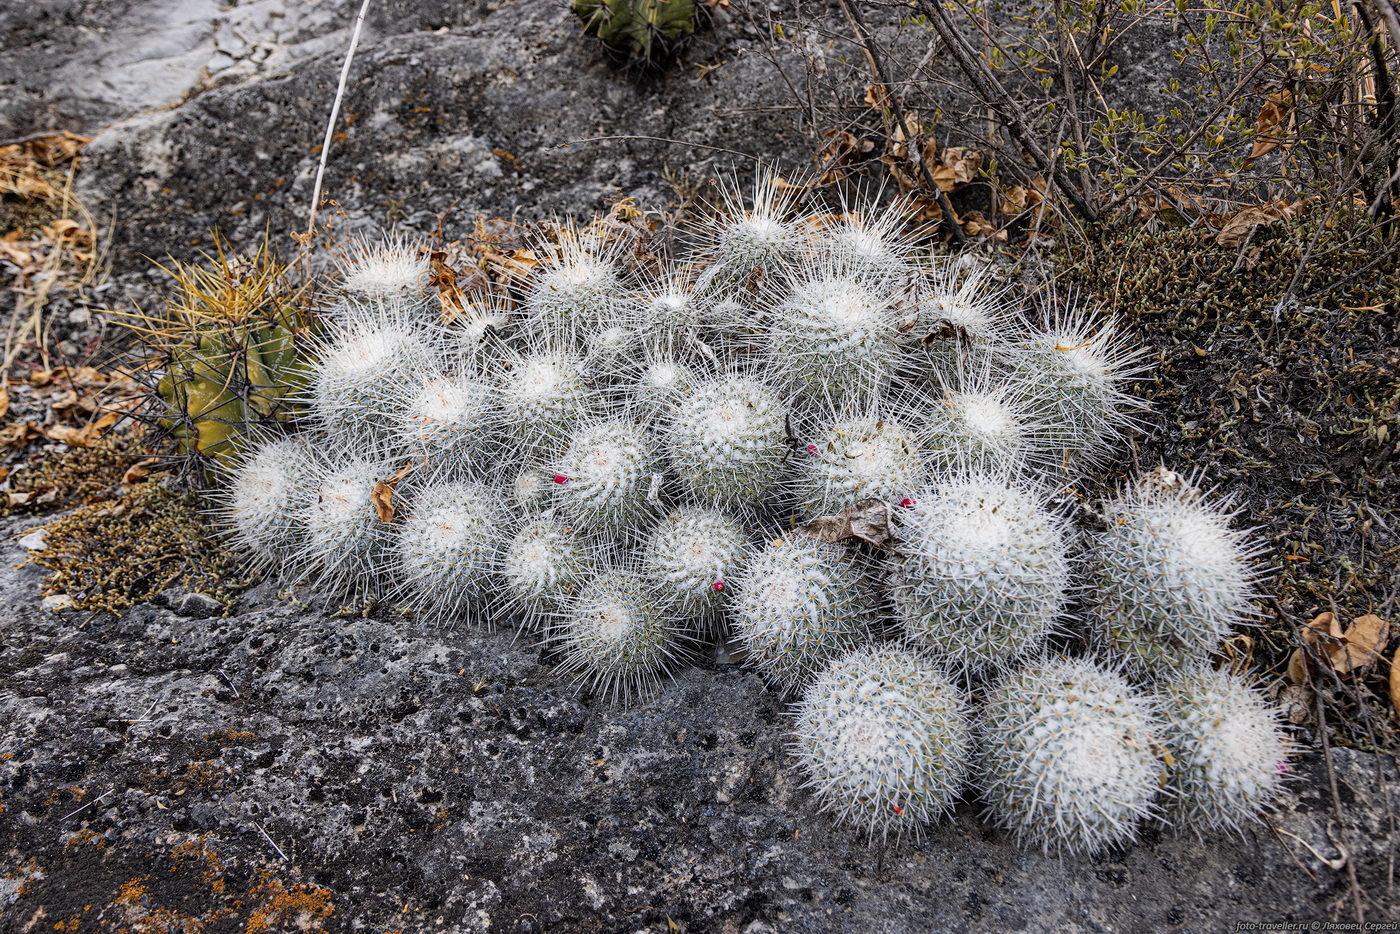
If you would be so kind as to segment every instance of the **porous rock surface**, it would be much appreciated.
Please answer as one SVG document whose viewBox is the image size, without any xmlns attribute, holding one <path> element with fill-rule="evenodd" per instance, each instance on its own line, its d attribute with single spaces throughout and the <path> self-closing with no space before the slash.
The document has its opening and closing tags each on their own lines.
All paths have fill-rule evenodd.
<svg viewBox="0 0 1400 934">
<path fill-rule="evenodd" d="M 1304 753 L 1277 815 L 1239 839 L 1181 837 L 1152 831 L 1135 847 L 1083 862 L 1022 851 L 977 820 L 975 799 L 920 839 L 873 846 L 816 815 L 787 758 L 785 706 L 748 671 L 709 664 L 684 669 L 657 696 L 623 707 L 575 695 L 532 639 L 466 628 L 436 629 L 394 614 L 338 615 L 310 594 L 259 587 L 223 616 L 200 597 L 180 593 L 114 618 L 42 609 L 36 567 L 20 567 L 29 519 L 0 529 L 0 930 L 727 931 L 1218 931 L 1241 921 L 1351 918 L 1347 856 L 1376 918 L 1393 914 L 1394 825 L 1384 801 L 1400 789 L 1393 761 L 1344 748 L 1332 751 L 1340 819 L 1321 755 Z M 612 66 L 555 1 L 384 0 L 376 4 L 344 107 L 350 122 L 331 159 L 329 190 L 360 224 L 400 217 L 420 228 L 454 199 L 459 234 L 472 216 L 590 212 L 623 195 L 664 203 L 663 166 L 702 175 L 731 157 L 642 139 L 561 147 L 561 141 L 611 135 L 678 137 L 784 161 L 807 155 L 783 110 L 784 80 L 760 52 L 755 23 L 723 15 L 666 75 L 647 77 Z M 91 134 L 79 192 L 108 234 L 118 292 L 141 296 L 152 279 L 141 253 L 188 255 L 216 224 L 233 239 L 300 227 L 354 3 L 35 0 L 0 10 L 0 137 L 56 128 Z"/>
</svg>

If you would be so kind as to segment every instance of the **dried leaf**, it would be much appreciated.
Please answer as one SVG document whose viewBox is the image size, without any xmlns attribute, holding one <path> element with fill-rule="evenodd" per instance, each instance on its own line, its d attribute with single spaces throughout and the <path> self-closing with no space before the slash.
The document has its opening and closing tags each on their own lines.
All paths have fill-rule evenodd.
<svg viewBox="0 0 1400 934">
<path fill-rule="evenodd" d="M 1305 648 L 1296 650 L 1289 660 L 1288 677 L 1295 683 L 1303 683 L 1307 678 L 1307 666 L 1310 660 L 1324 662 L 1338 674 L 1346 674 L 1370 664 L 1380 657 L 1389 639 L 1391 624 L 1372 613 L 1356 618 L 1344 632 L 1333 613 L 1325 612 L 1314 618 L 1300 632 Z"/>
<path fill-rule="evenodd" d="M 446 262 L 447 253 L 440 250 L 434 250 L 429 252 L 429 285 L 438 289 L 441 308 L 441 320 L 445 323 L 450 323 L 463 314 L 465 307 L 465 298 L 457 283 L 457 273 Z"/>
<path fill-rule="evenodd" d="M 144 459 L 133 464 L 124 472 L 121 483 L 125 485 L 131 485 L 145 480 L 149 475 L 152 468 L 161 462 L 160 458 L 153 457 Z"/>
<path fill-rule="evenodd" d="M 9 378 L 7 373 L 0 380 L 0 418 L 3 418 L 8 412 L 10 403 L 9 384 Z"/>
<path fill-rule="evenodd" d="M 1400 718 L 1400 647 L 1398 647 L 1391 661 L 1389 681 L 1389 688 L 1392 704 L 1398 718 Z"/>
<path fill-rule="evenodd" d="M 380 522 L 386 524 L 393 521 L 395 514 L 395 508 L 393 504 L 393 498 L 397 486 L 411 471 L 413 466 L 410 462 L 402 467 L 392 475 L 376 483 L 371 496 L 372 503 Z"/>
<path fill-rule="evenodd" d="M 1293 90 L 1285 88 L 1270 95 L 1261 107 L 1257 120 L 1255 136 L 1251 153 L 1242 164 L 1242 170 L 1250 168 L 1257 159 L 1277 148 L 1283 140 L 1282 128 L 1293 104 Z"/>
<path fill-rule="evenodd" d="M 1216 238 L 1217 245 L 1229 248 L 1238 248 L 1259 228 L 1297 216 L 1305 211 L 1318 198 L 1314 196 L 1291 201 L 1283 198 L 1243 208 L 1225 221 Z"/>
<path fill-rule="evenodd" d="M 823 542 L 833 543 L 855 538 L 877 546 L 886 546 L 891 540 L 890 506 L 880 499 L 867 499 L 858 502 L 836 515 L 820 517 L 800 527 L 799 531 Z"/>
<path fill-rule="evenodd" d="M 1379 658 L 1389 640 L 1390 624 L 1373 613 L 1354 619 L 1342 637 L 1342 645 L 1332 652 L 1331 660 L 1334 668 L 1341 675 L 1370 664 Z"/>
</svg>

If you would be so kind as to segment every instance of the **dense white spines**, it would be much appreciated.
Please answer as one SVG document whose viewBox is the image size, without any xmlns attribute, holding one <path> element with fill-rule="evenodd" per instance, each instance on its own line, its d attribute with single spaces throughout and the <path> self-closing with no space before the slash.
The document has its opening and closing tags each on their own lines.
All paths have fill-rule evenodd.
<svg viewBox="0 0 1400 934">
<path fill-rule="evenodd" d="M 524 310 L 527 325 L 538 334 L 566 342 L 578 343 L 592 333 L 621 323 L 626 310 L 628 294 L 617 263 L 617 249 L 591 232 L 566 227 L 560 230 L 557 241 L 541 244 L 537 250 L 541 263 L 527 274 Z"/>
<path fill-rule="evenodd" d="M 851 553 L 841 546 L 821 543 L 799 534 L 775 539 L 749 555 L 737 580 L 731 616 L 734 634 L 746 652 L 748 662 L 784 693 L 794 690 L 811 674 L 839 655 L 869 639 L 871 632 L 871 612 L 860 569 Z"/>
<path fill-rule="evenodd" d="M 395 405 L 394 435 L 406 457 L 430 473 L 457 476 L 484 469 L 486 456 L 496 444 L 497 425 L 493 422 L 494 398 L 487 384 L 466 376 L 449 376 L 434 373 L 422 382 L 407 387 L 410 391 L 404 403 Z"/>
<path fill-rule="evenodd" d="M 664 419 L 667 414 L 699 380 L 697 373 L 690 367 L 668 356 L 659 356 L 645 362 L 632 373 L 627 388 L 626 404 L 638 418 L 643 418 L 656 422 Z"/>
<path fill-rule="evenodd" d="M 404 385 L 413 385 L 424 375 L 439 369 L 438 351 L 423 328 L 389 307 L 372 304 L 357 307 L 331 322 L 310 387 L 311 412 L 317 422 L 328 434 L 344 438 L 347 444 L 359 446 L 373 443 L 392 431 L 405 396 Z"/>
<path fill-rule="evenodd" d="M 755 182 L 753 196 L 747 209 L 735 191 L 725 191 L 723 206 L 700 233 L 700 252 L 707 264 L 698 280 L 696 293 L 711 299 L 726 291 L 741 293 L 762 282 L 765 277 L 783 273 L 806 245 L 804 233 L 794 221 L 795 197 L 775 177 L 762 177 Z"/>
<path fill-rule="evenodd" d="M 931 468 L 939 473 L 957 473 L 970 470 L 1015 472 L 1028 469 L 1047 474 L 1059 466 L 1064 453 L 1051 442 L 1034 409 L 1008 384 L 994 380 L 984 367 L 948 381 L 939 395 L 926 405 L 922 439 Z"/>
<path fill-rule="evenodd" d="M 428 281 L 429 268 L 427 250 L 420 245 L 399 237 L 391 237 L 381 240 L 360 239 L 352 241 L 347 254 L 341 262 L 341 288 L 352 295 L 374 299 L 413 301 L 421 299 Z"/>
<path fill-rule="evenodd" d="M 704 627 L 712 626 L 730 592 L 730 581 L 740 568 L 747 549 L 747 538 L 741 524 L 733 518 L 714 511 L 693 507 L 679 510 L 661 520 L 653 531 L 642 553 L 643 571 L 653 584 L 659 597 L 673 607 L 678 615 L 700 621 Z"/>
<path fill-rule="evenodd" d="M 227 492 L 222 499 L 220 510 L 235 544 L 245 551 L 257 567 L 272 567 L 293 554 L 303 534 L 300 519 L 313 494 L 318 480 L 313 459 L 304 438 L 299 437 L 265 439 L 234 468 Z"/>
<path fill-rule="evenodd" d="M 912 275 L 914 268 L 910 260 L 915 250 L 915 239 L 905 233 L 904 229 L 915 210 L 907 199 L 897 199 L 884 209 L 868 214 L 857 211 L 846 211 L 833 219 L 825 220 L 815 234 L 816 260 L 841 275 L 851 277 L 873 287 L 897 288 L 902 280 Z"/>
<path fill-rule="evenodd" d="M 615 535 L 636 530 L 654 507 L 649 498 L 650 488 L 659 468 L 655 445 L 649 431 L 638 423 L 622 419 L 613 419 L 583 426 L 573 434 L 566 451 L 556 466 L 555 497 L 564 512 L 582 526 Z"/>
<path fill-rule="evenodd" d="M 586 378 L 581 361 L 567 351 L 513 354 L 500 377 L 499 394 L 501 419 L 510 437 L 528 453 L 537 456 L 549 456 L 560 451 L 574 428 L 601 405 L 601 398 Z"/>
<path fill-rule="evenodd" d="M 680 652 L 678 639 L 686 632 L 672 623 L 646 579 L 631 571 L 609 570 L 591 579 L 574 595 L 566 600 L 557 618 L 551 641 L 564 657 L 561 668 L 603 695 L 626 698 L 635 691 L 654 685 Z"/>
<path fill-rule="evenodd" d="M 914 310 L 902 324 L 910 354 L 904 365 L 907 374 L 917 380 L 930 376 L 948 378 L 966 361 L 976 360 L 1000 349 L 1007 340 L 1011 316 L 1005 301 L 1005 289 L 991 287 L 991 270 L 985 266 L 967 271 L 956 263 L 948 263 L 933 270 L 922 280 Z"/>
<path fill-rule="evenodd" d="M 986 474 L 969 474 L 922 493 L 909 508 L 896 511 L 899 544 L 888 560 L 889 585 L 899 625 L 908 638 L 942 660 L 952 671 L 974 674 L 997 670 L 1041 651 L 1047 638 L 1056 631 L 1065 606 L 1069 575 L 1064 523 L 1049 512 L 1041 499 L 1027 489 Z"/>
<path fill-rule="evenodd" d="M 1163 765 L 1154 748 L 1159 741 L 1158 724 L 1147 702 L 1134 695 L 1123 678 L 1084 659 L 1062 659 L 1029 667 L 1009 676 L 992 691 L 977 719 L 979 770 L 988 818 L 1012 832 L 1021 843 L 1048 851 L 1086 856 L 1133 839 L 1141 821 L 1153 813 Z"/>
<path fill-rule="evenodd" d="M 804 691 L 797 713 L 793 750 L 822 809 L 876 837 L 899 836 L 947 815 L 958 798 L 970 753 L 970 731 L 961 692 L 923 658 L 908 650 L 886 647 L 863 647 L 847 653 L 827 666 Z"/>
<path fill-rule="evenodd" d="M 1168 820 L 1200 832 L 1207 830 L 1240 830 L 1274 803 L 1287 770 L 1289 744 L 1282 734 L 1279 712 L 1238 676 L 1199 665 L 1158 686 L 1157 699 L 1163 718 L 1163 740 L 1171 762 L 1168 788 L 1173 794 L 1168 807 Z"/>
<path fill-rule="evenodd" d="M 727 377 L 708 381 L 693 388 L 671 409 L 666 442 L 673 470 L 696 498 L 705 503 L 728 508 L 746 508 L 758 505 L 777 478 L 787 458 L 787 409 L 776 392 L 758 381 L 739 377 Z"/>
<path fill-rule="evenodd" d="M 1104 529 L 1092 534 L 1088 552 L 1091 586 L 1088 603 L 1092 632 L 1100 648 L 1146 676 L 1161 675 L 1206 660 L 1237 625 L 1253 612 L 1251 605 L 1255 575 L 1248 562 L 1254 552 L 1244 534 L 1229 527 L 1230 514 L 1214 509 L 1186 478 L 1160 467 L 1110 500 L 1103 509 Z"/>
<path fill-rule="evenodd" d="M 1013 387 L 1038 413 L 1051 441 L 1083 463 L 1098 463 L 1113 453 L 1123 438 L 1136 424 L 1144 403 L 1130 391 L 1147 367 L 1141 351 L 1129 345 L 1112 319 L 1099 319 L 1086 309 L 1074 306 L 1048 317 L 1042 329 L 1015 343 L 1006 352 L 1005 361 Z"/>
<path fill-rule="evenodd" d="M 854 398 L 871 398 L 891 376 L 898 354 L 896 319 L 887 291 L 825 270 L 817 270 L 795 283 L 769 314 L 767 350 L 771 363 L 795 395 L 822 403 Z"/>
<path fill-rule="evenodd" d="M 443 620 L 470 618 L 489 621 L 493 580 L 504 541 L 505 513 L 497 490 L 479 483 L 467 482 L 434 483 L 417 491 L 398 530 L 396 553 L 398 569 L 410 605 L 428 616 Z"/>
<path fill-rule="evenodd" d="M 531 519 L 510 538 L 500 559 L 500 574 L 508 598 L 526 618 L 525 623 L 533 623 L 559 606 L 560 602 L 573 594 L 592 571 L 594 557 L 583 538 L 557 517 L 546 514 Z"/>
<path fill-rule="evenodd" d="M 374 594 L 379 589 L 388 561 L 388 552 L 392 539 L 391 527 L 381 520 L 372 499 L 376 486 L 390 476 L 391 468 L 380 455 L 352 457 L 344 462 L 322 461 L 317 468 L 315 485 L 304 512 L 305 536 L 304 554 L 298 556 L 305 573 L 337 595 L 362 597 Z"/>
<path fill-rule="evenodd" d="M 869 415 L 838 421 L 800 439 L 793 488 L 800 513 L 809 517 L 833 514 L 863 499 L 876 498 L 897 504 L 919 493 L 925 481 L 925 469 L 918 438 L 914 431 L 895 419 Z"/>
</svg>

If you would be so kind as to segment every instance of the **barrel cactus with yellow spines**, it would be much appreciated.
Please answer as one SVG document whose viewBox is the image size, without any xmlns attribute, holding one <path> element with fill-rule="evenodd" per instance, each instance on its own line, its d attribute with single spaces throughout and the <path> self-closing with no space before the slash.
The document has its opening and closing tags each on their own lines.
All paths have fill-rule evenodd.
<svg viewBox="0 0 1400 934">
<path fill-rule="evenodd" d="M 174 292 L 159 315 L 127 314 L 121 320 L 156 352 L 159 376 L 154 389 L 157 402 L 156 423 L 175 439 L 179 453 L 200 456 L 222 467 L 253 446 L 258 428 L 292 419 L 312 371 L 307 339 L 312 322 L 307 291 L 294 282 L 292 266 L 274 257 L 266 241 L 249 256 L 230 255 L 217 237 L 215 252 L 192 264 L 173 261 L 161 267 L 175 282 Z"/>
<path fill-rule="evenodd" d="M 574 12 L 583 19 L 585 32 L 600 39 L 611 49 L 642 61 L 651 61 L 663 54 L 675 42 L 695 31 L 696 5 L 694 0 L 573 0 L 571 6 Z"/>
</svg>

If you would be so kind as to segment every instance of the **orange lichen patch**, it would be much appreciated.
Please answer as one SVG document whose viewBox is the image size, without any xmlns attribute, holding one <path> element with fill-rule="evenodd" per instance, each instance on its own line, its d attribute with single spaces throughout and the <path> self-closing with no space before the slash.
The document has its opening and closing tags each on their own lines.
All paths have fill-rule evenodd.
<svg viewBox="0 0 1400 934">
<path fill-rule="evenodd" d="M 218 762 L 209 759 L 208 761 L 193 761 L 187 764 L 185 773 L 175 779 L 174 785 L 177 790 L 210 789 L 222 788 L 232 770 Z M 175 853 L 179 853 L 178 847 Z"/>
<path fill-rule="evenodd" d="M 295 930 L 310 932 L 324 931 L 323 921 L 334 912 L 330 891 L 304 883 L 298 883 L 288 887 L 278 880 L 273 879 L 264 882 L 253 890 L 253 895 L 264 900 L 263 904 L 249 915 L 244 928 L 245 934 L 259 934 L 270 931 Z"/>
<path fill-rule="evenodd" d="M 130 880 L 122 885 L 115 900 L 115 904 L 127 907 L 136 907 L 141 905 L 148 895 L 148 889 L 145 883 L 149 880 L 151 876 L 147 875 L 136 879 Z"/>
</svg>

